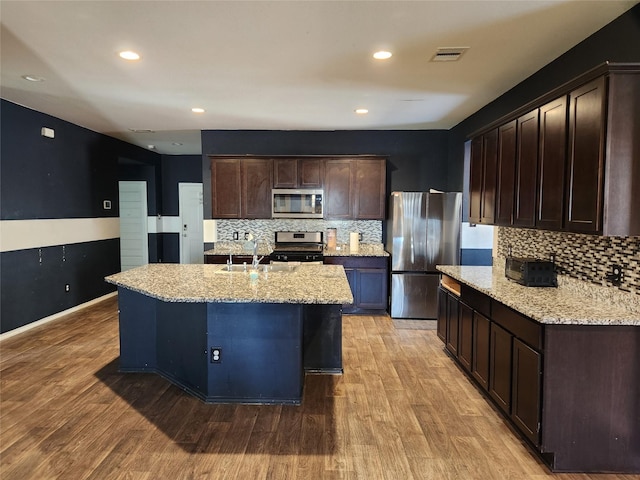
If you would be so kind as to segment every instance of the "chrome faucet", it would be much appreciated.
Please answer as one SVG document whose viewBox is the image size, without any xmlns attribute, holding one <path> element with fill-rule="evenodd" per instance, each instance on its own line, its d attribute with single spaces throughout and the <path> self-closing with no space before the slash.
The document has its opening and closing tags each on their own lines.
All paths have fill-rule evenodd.
<svg viewBox="0 0 640 480">
<path fill-rule="evenodd" d="M 253 240 L 254 244 L 253 253 L 252 267 L 253 269 L 257 269 L 264 256 L 258 258 L 257 251 L 258 242 L 257 238 Z"/>
<path fill-rule="evenodd" d="M 227 260 L 227 264 L 228 270 L 231 270 L 231 266 L 233 265 L 232 253 L 229 253 L 229 259 Z"/>
</svg>

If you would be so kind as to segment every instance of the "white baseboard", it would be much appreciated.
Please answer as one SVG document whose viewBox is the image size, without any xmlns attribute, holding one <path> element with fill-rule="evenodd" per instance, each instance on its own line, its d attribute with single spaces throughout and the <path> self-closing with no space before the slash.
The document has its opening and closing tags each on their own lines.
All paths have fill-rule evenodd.
<svg viewBox="0 0 640 480">
<path fill-rule="evenodd" d="M 0 335 L 0 342 L 6 339 L 25 332 L 53 321 L 70 314 L 106 300 L 117 295 L 117 292 L 113 292 L 68 309 L 44 318 L 1 334 Z"/>
</svg>

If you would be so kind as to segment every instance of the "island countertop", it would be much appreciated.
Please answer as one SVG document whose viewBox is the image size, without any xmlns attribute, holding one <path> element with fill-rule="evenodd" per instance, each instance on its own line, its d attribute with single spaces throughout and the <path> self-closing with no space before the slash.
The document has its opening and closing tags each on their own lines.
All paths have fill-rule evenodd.
<svg viewBox="0 0 640 480">
<path fill-rule="evenodd" d="M 227 265 L 177 264 L 150 264 L 105 277 L 106 282 L 168 302 L 205 303 L 284 303 L 307 304 L 353 304 L 353 297 L 343 267 L 338 265 L 324 265 L 302 264 L 289 271 L 266 272 L 259 270 L 256 278 L 252 278 L 249 272 L 223 272 Z"/>
<path fill-rule="evenodd" d="M 340 244 L 334 249 L 325 248 L 323 251 L 324 256 L 339 256 L 378 257 L 388 257 L 389 253 L 384 250 L 383 244 L 379 243 L 360 243 L 357 251 L 351 251 L 349 244 Z M 211 255 L 252 255 L 252 250 L 248 250 L 244 248 L 244 242 L 232 241 L 234 242 L 220 242 L 215 244 L 214 248 L 204 252 L 204 256 Z M 260 256 L 269 256 L 273 250 L 271 246 L 259 241 L 257 254 Z"/>
<path fill-rule="evenodd" d="M 439 271 L 481 292 L 542 324 L 589 325 L 623 325 L 640 326 L 640 314 L 609 302 L 589 297 L 566 287 L 528 287 L 522 286 L 505 278 L 504 271 L 494 267 L 468 266 L 436 266 Z"/>
</svg>

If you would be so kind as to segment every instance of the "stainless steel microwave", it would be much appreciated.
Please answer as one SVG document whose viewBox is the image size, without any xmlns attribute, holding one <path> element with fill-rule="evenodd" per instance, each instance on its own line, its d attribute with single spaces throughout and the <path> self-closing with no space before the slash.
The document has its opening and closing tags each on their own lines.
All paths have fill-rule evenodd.
<svg viewBox="0 0 640 480">
<path fill-rule="evenodd" d="M 322 189 L 272 189 L 272 218 L 323 218 L 323 199 L 324 195 Z"/>
</svg>

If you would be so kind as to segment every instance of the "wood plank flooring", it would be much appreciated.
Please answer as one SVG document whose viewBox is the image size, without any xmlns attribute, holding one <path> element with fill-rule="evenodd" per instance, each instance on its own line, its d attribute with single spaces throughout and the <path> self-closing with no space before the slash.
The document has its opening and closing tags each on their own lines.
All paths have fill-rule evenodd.
<svg viewBox="0 0 640 480">
<path fill-rule="evenodd" d="M 123 374 L 118 372 L 118 324 L 116 299 L 110 299 L 0 343 L 0 476 L 3 480 L 86 479 L 156 480 L 227 479 L 370 479 L 406 480 L 439 479 L 489 479 L 628 480 L 639 476 L 611 475 L 551 474 L 528 450 L 443 351 L 443 346 L 433 329 L 421 329 L 418 324 L 393 321 L 386 317 L 345 316 L 343 331 L 344 376 L 311 375 L 306 377 L 304 398 L 302 406 L 206 405 L 153 374 Z"/>
</svg>

